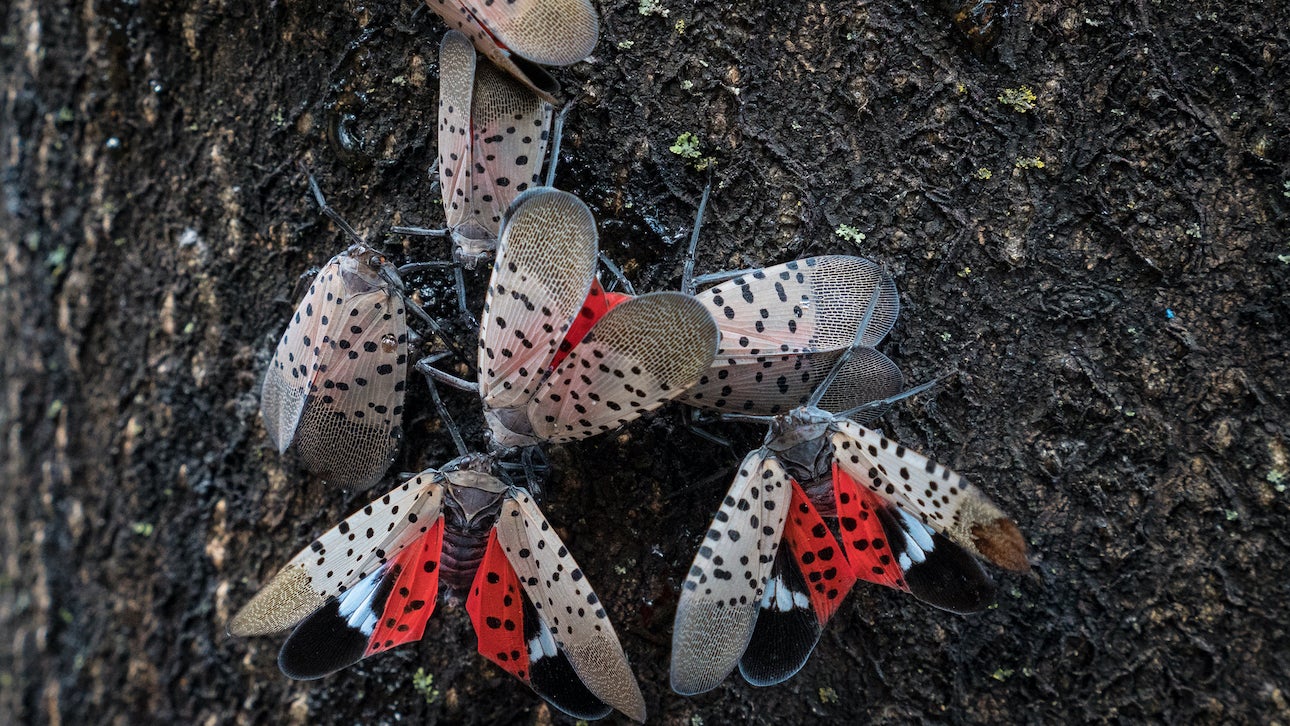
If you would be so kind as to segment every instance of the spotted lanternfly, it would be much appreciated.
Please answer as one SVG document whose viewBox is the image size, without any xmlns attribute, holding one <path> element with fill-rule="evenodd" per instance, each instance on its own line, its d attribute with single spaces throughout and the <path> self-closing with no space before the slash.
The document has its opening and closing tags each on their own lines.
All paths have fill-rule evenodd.
<svg viewBox="0 0 1290 726">
<path fill-rule="evenodd" d="M 454 259 L 469 268 L 492 252 L 496 244 L 501 216 L 517 195 L 538 184 L 551 128 L 552 106 L 486 61 L 477 61 L 475 50 L 463 34 L 451 30 L 443 39 L 440 49 L 439 152 L 438 168 L 448 229 L 454 242 Z"/>
<path fill-rule="evenodd" d="M 517 79 L 549 103 L 556 103 L 555 94 L 559 93 L 559 85 L 541 66 L 565 66 L 581 61 L 591 54 L 598 40 L 599 18 L 589 0 L 509 0 L 502 2 L 471 0 L 426 0 L 427 5 L 445 20 L 450 28 L 460 31 L 494 64 Z"/>
<path fill-rule="evenodd" d="M 771 685 L 788 679 L 805 664 L 824 627 L 858 578 L 902 590 L 930 604 L 958 613 L 982 610 L 994 600 L 993 585 L 972 554 L 1014 571 L 1028 571 L 1025 541 L 1016 525 L 984 494 L 953 472 L 846 418 L 807 405 L 775 418 L 763 446 L 745 459 L 698 552 L 681 591 L 674 626 L 671 677 L 672 689 L 687 695 L 714 689 L 735 667 L 753 685 Z"/>
<path fill-rule="evenodd" d="M 641 722 L 646 711 L 637 682 L 602 604 L 570 553 L 527 492 L 487 474 L 491 459 L 467 455 L 438 470 L 428 469 L 347 518 L 296 555 L 230 622 L 228 630 L 234 636 L 265 635 L 294 627 L 279 655 L 279 667 L 289 678 L 317 679 L 370 656 L 420 639 L 440 597 L 451 603 L 468 592 L 465 605 L 477 635 L 479 653 L 525 683 L 555 707 L 579 719 L 602 719 L 614 708 Z"/>
<path fill-rule="evenodd" d="M 675 292 L 657 292 L 630 298 L 618 296 L 593 309 L 597 256 L 597 236 L 593 215 L 577 197 L 554 189 L 538 188 L 522 194 L 509 210 L 503 227 L 481 321 L 479 360 L 479 389 L 495 444 L 506 448 L 542 442 L 569 442 L 614 429 L 682 394 L 710 365 L 719 340 L 716 325 L 703 305 L 690 296 Z"/>
<path fill-rule="evenodd" d="M 261 413 L 270 439 L 281 454 L 293 447 L 306 468 L 334 483 L 360 487 L 375 483 L 390 465 L 402 437 L 401 422 L 406 376 L 408 335 L 402 287 L 397 271 L 382 255 L 358 243 L 330 260 L 311 284 L 279 342 L 262 384 Z"/>
<path fill-rule="evenodd" d="M 806 403 L 818 384 L 855 340 L 863 318 L 868 320 L 860 339 L 862 348 L 854 352 L 847 365 L 853 368 L 837 379 L 848 384 L 830 386 L 819 406 L 830 411 L 844 410 L 896 394 L 904 383 L 898 367 L 883 354 L 872 349 L 892 329 L 899 311 L 899 300 L 894 280 L 873 261 L 853 256 L 825 256 L 802 259 L 738 275 L 695 296 L 708 308 L 721 331 L 721 343 L 712 367 L 680 399 L 687 404 L 714 411 L 764 415 L 781 414 Z"/>
</svg>

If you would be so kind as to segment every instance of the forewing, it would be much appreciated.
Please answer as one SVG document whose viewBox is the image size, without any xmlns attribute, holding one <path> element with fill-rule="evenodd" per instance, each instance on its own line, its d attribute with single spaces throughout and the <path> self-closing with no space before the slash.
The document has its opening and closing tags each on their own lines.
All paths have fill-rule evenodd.
<svg viewBox="0 0 1290 726">
<path fill-rule="evenodd" d="M 750 453 L 743 462 L 701 545 L 681 589 L 673 630 L 671 684 L 675 692 L 688 696 L 714 689 L 736 667 L 750 642 L 780 544 L 791 497 L 791 479 L 777 459 L 767 457 L 764 449 Z"/>
<path fill-rule="evenodd" d="M 472 150 L 471 112 L 477 60 L 475 50 L 468 39 L 459 32 L 449 31 L 441 41 L 439 58 L 440 76 L 438 152 L 438 164 L 444 209 L 449 229 L 457 229 L 467 219 L 476 203 L 472 185 Z"/>
<path fill-rule="evenodd" d="M 718 338 L 717 329 L 706 309 L 690 296 L 674 292 L 656 292 L 626 300 L 605 314 L 541 387 L 529 407 L 529 419 L 537 436 L 555 443 L 576 440 L 616 428 L 684 393 L 711 364 Z"/>
<path fill-rule="evenodd" d="M 588 0 L 516 0 L 497 4 L 489 0 L 472 0 L 465 4 L 501 45 L 529 61 L 543 65 L 564 66 L 583 60 L 592 52 L 598 40 L 599 18 L 594 8 Z"/>
<path fill-rule="evenodd" d="M 471 103 L 473 196 L 469 208 L 470 217 L 492 238 L 496 240 L 502 215 L 517 195 L 541 183 L 541 172 L 550 131 L 552 108 L 531 90 L 486 61 L 476 66 L 473 99 Z"/>
<path fill-rule="evenodd" d="M 345 295 L 321 340 L 315 341 L 314 351 L 320 361 L 298 425 L 296 448 L 306 468 L 332 482 L 361 488 L 376 482 L 390 466 L 402 437 L 401 421 L 406 381 L 408 335 L 403 297 L 384 288 Z"/>
<path fill-rule="evenodd" d="M 488 409 L 510 408 L 529 401 L 587 295 L 594 279 L 598 253 L 595 221 L 587 207 L 573 195 L 550 188 L 535 188 L 518 196 L 504 221 L 481 322 L 479 364 L 481 398 Z"/>
<path fill-rule="evenodd" d="M 722 332 L 722 344 L 717 358 L 741 354 L 751 355 L 844 349 L 852 345 L 870 303 L 874 302 L 873 313 L 860 341 L 865 346 L 874 346 L 891 330 L 899 311 L 899 300 L 894 281 L 873 261 L 853 256 L 824 256 L 797 260 L 750 273 L 719 284 L 695 296 L 711 311 Z"/>
<path fill-rule="evenodd" d="M 443 523 L 440 517 L 428 531 L 350 589 L 328 600 L 326 605 L 299 624 L 284 643 L 279 655 L 279 667 L 287 676 L 297 679 L 316 679 L 349 666 L 362 659 L 421 638 L 437 599 Z"/>
<path fill-rule="evenodd" d="M 338 306 L 335 301 L 344 294 L 339 272 L 339 258 L 333 258 L 320 271 L 293 314 L 286 330 L 281 337 L 262 384 L 261 413 L 269 438 L 280 453 L 285 453 L 294 440 L 309 388 L 318 368 L 320 355 L 315 353 L 315 342 L 323 338 L 324 320 L 330 320 Z"/>
<path fill-rule="evenodd" d="M 687 404 L 710 410 L 757 415 L 777 415 L 807 403 L 815 389 L 827 375 L 842 354 L 842 349 L 815 352 L 719 355 L 711 368 L 680 399 Z M 837 412 L 896 395 L 902 390 L 903 378 L 897 365 L 879 351 L 868 347 L 856 348 L 818 404 L 822 410 Z M 881 414 L 882 408 L 864 412 L 863 419 L 869 420 Z"/>
<path fill-rule="evenodd" d="M 290 628 L 382 567 L 411 544 L 428 533 L 441 517 L 443 490 L 435 470 L 427 470 L 400 485 L 379 499 L 372 502 L 321 536 L 293 558 L 237 613 L 228 626 L 229 634 L 236 636 L 264 635 Z"/>
<path fill-rule="evenodd" d="M 830 440 L 838 466 L 858 484 L 873 492 L 882 499 L 918 517 L 922 522 L 972 553 L 1007 569 L 1024 572 L 1029 570 L 1025 541 L 1016 524 L 983 493 L 951 470 L 937 464 L 874 431 L 848 421 L 838 421 L 831 427 Z"/>
<path fill-rule="evenodd" d="M 605 610 L 575 561 L 528 494 L 518 489 L 511 489 L 496 526 L 497 540 L 518 577 L 522 589 L 531 602 L 541 626 L 533 631 L 541 638 L 550 637 L 588 690 L 603 702 L 641 722 L 645 717 L 645 708 L 641 692 Z M 538 688 L 538 667 L 548 665 L 534 658 L 534 687 L 545 696 L 551 691 Z"/>
<path fill-rule="evenodd" d="M 549 103 L 556 103 L 555 95 L 560 91 L 559 84 L 540 66 L 521 57 L 498 45 L 498 41 L 459 0 L 427 0 L 427 5 L 443 18 L 448 26 L 461 32 L 474 44 L 476 50 L 502 69 L 523 83 Z"/>
</svg>

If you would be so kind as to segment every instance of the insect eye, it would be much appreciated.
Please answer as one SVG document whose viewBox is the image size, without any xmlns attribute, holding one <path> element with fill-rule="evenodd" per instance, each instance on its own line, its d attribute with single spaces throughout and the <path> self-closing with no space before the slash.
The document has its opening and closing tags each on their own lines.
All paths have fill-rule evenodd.
<svg viewBox="0 0 1290 726">
<path fill-rule="evenodd" d="M 375 269 L 378 269 L 382 267 L 385 261 L 383 257 L 379 254 L 373 253 L 368 261 L 369 266 Z"/>
</svg>

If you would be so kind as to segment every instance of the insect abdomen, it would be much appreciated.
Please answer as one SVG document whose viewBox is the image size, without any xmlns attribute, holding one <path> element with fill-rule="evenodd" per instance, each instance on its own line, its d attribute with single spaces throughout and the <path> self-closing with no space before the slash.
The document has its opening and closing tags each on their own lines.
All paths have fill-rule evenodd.
<svg viewBox="0 0 1290 726">
<path fill-rule="evenodd" d="M 485 553 L 488 536 L 492 526 L 491 517 L 486 527 L 477 527 L 478 523 L 468 524 L 464 526 L 450 520 L 446 522 L 440 564 L 441 596 L 445 598 L 464 598 L 470 587 Z"/>
</svg>

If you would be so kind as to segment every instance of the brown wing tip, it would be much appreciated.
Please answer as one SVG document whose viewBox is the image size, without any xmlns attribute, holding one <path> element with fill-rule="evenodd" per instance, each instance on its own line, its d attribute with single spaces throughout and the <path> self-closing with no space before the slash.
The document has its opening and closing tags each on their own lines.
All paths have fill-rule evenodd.
<svg viewBox="0 0 1290 726">
<path fill-rule="evenodd" d="M 231 637 L 246 637 L 259 634 L 258 629 L 255 625 L 256 618 L 248 612 L 248 607 L 246 606 L 239 610 L 229 622 L 226 627 L 226 634 Z"/>
<path fill-rule="evenodd" d="M 292 627 L 323 604 L 325 599 L 311 589 L 308 577 L 303 568 L 289 566 L 277 574 L 269 583 L 235 614 L 225 630 L 232 638 L 272 634 Z"/>
<path fill-rule="evenodd" d="M 1015 523 L 1010 518 L 1000 517 L 990 522 L 973 525 L 971 531 L 973 543 L 982 556 L 998 566 L 1015 572 L 1026 573 L 1031 569 L 1024 537 Z"/>
</svg>

